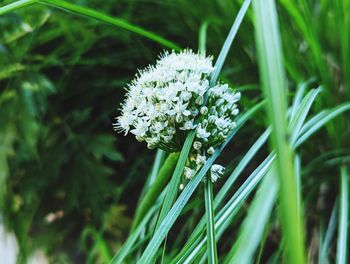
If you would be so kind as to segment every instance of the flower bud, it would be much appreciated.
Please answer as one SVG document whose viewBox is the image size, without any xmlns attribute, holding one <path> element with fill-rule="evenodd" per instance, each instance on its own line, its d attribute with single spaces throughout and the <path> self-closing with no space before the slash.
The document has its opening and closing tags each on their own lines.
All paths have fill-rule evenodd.
<svg viewBox="0 0 350 264">
<path fill-rule="evenodd" d="M 202 106 L 204 107 L 201 107 L 200 112 L 202 115 L 206 115 L 208 112 L 208 108 L 206 106 Z"/>
<path fill-rule="evenodd" d="M 200 150 L 201 146 L 202 148 L 202 143 L 198 141 L 194 141 L 193 146 L 195 150 Z"/>
</svg>

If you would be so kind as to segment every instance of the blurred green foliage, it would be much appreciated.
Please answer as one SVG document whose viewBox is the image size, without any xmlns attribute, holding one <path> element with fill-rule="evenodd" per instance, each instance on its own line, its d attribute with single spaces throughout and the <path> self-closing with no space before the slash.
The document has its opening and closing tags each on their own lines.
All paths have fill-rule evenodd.
<svg viewBox="0 0 350 264">
<path fill-rule="evenodd" d="M 36 248 L 44 248 L 53 263 L 106 263 L 120 247 L 127 237 L 132 218 L 154 154 L 132 138 L 114 134 L 112 124 L 124 92 L 122 88 L 131 80 L 137 69 L 152 63 L 164 47 L 134 33 L 44 5 L 38 4 L 0 16 L 0 204 L 6 226 L 16 234 L 21 250 L 22 261 Z M 312 87 L 323 85 L 324 94 L 313 111 L 317 111 L 350 100 L 348 49 L 347 17 L 339 13 L 340 7 L 329 1 L 302 1 L 294 5 L 285 0 L 278 6 L 284 58 L 292 96 L 298 83 L 313 78 Z M 173 1 L 139 0 L 104 1 L 90 0 L 78 0 L 74 3 L 120 18 L 158 34 L 184 47 L 198 49 L 198 31 L 203 22 L 208 22 L 207 54 L 217 55 L 242 1 L 224 0 Z M 310 230 L 307 235 L 313 239 L 321 232 L 328 221 L 338 188 L 338 165 L 348 161 L 348 120 L 340 117 L 302 149 L 304 199 L 309 226 L 319 225 L 321 231 Z M 258 76 L 251 10 L 250 9 L 230 52 L 221 77 L 244 93 L 241 108 L 247 109 L 261 100 Z M 221 159 L 229 162 L 229 172 L 265 125 L 266 118 L 261 112 L 254 120 L 245 126 L 231 149 Z M 192 202 L 187 205 L 182 221 L 176 227 L 180 235 L 169 234 L 168 240 L 178 251 L 203 213 L 201 206 L 203 194 L 199 190 Z M 278 254 L 278 237 L 277 224 L 273 221 L 267 247 Z M 248 166 L 246 173 L 251 172 L 262 159 L 267 149 Z M 230 250 L 232 240 L 221 242 L 219 253 Z M 236 231 L 243 212 L 231 223 Z M 235 236 L 234 231 L 227 231 L 225 235 Z M 185 226 L 181 226 L 185 217 L 189 219 Z M 170 257 L 177 252 L 169 252 Z M 1 6 L 11 2 L 4 1 Z"/>
<path fill-rule="evenodd" d="M 130 222 L 130 215 L 138 197 L 138 191 L 128 192 L 132 186 L 141 186 L 148 167 L 148 151 L 132 139 L 121 138 L 118 143 L 111 125 L 123 93 L 122 87 L 131 79 L 137 69 L 151 63 L 164 48 L 132 33 L 48 7 L 35 5 L 0 17 L 0 60 L 2 66 L 0 72 L 0 158 L 1 204 L 6 226 L 15 232 L 21 249 L 21 258 L 25 259 L 32 250 L 43 247 L 51 258 L 65 260 L 67 254 L 74 261 L 81 261 L 90 255 L 89 260 L 93 262 L 97 259 L 104 262 L 117 250 L 118 246 L 125 238 Z M 226 1 L 231 7 L 228 12 L 224 3 L 209 6 L 203 5 L 203 10 L 192 9 L 187 12 L 180 7 L 187 2 L 157 1 L 152 2 L 140 1 L 75 1 L 79 5 L 91 7 L 108 14 L 114 15 L 158 33 L 179 43 L 184 47 L 197 48 L 197 31 L 205 12 L 213 26 L 212 34 L 222 40 L 237 5 Z M 214 54 L 219 48 L 213 40 L 211 44 Z M 244 57 L 249 54 L 236 51 L 236 56 Z M 111 242 L 108 246 L 100 246 L 103 240 Z M 141 158 L 137 161 L 132 160 L 136 153 Z M 128 203 L 129 213 L 123 205 Z M 218 19 L 216 12 L 223 13 Z M 105 252 L 101 257 L 99 252 Z"/>
</svg>

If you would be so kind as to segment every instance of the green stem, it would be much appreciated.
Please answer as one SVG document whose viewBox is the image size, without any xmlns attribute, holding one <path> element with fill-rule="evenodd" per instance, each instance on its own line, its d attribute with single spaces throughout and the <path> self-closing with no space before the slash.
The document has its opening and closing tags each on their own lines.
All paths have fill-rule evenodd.
<svg viewBox="0 0 350 264">
<path fill-rule="evenodd" d="M 340 195 L 340 200 L 339 198 L 340 206 L 339 217 L 338 234 L 337 251 L 337 255 L 336 264 L 347 264 L 347 235 L 348 231 L 349 213 L 349 176 L 346 167 L 342 166 L 341 169 Z"/>
<path fill-rule="evenodd" d="M 216 264 L 218 263 L 217 256 L 217 251 L 215 233 L 215 226 L 213 202 L 213 186 L 210 176 L 207 176 L 204 182 L 205 205 L 207 222 L 206 220 L 207 230 L 207 247 L 208 263 L 211 264 Z"/>
<path fill-rule="evenodd" d="M 285 73 L 283 68 L 282 51 L 278 26 L 277 12 L 274 0 L 255 0 L 253 5 L 254 9 L 257 47 L 259 58 L 259 67 L 263 90 L 268 102 L 267 107 L 269 116 L 269 120 L 272 125 L 273 131 L 271 135 L 271 148 L 276 150 L 277 173 L 279 177 L 280 188 L 279 193 L 281 222 L 283 233 L 286 243 L 286 254 L 288 263 L 296 263 L 301 264 L 306 263 L 304 240 L 304 230 L 303 219 L 299 213 L 298 206 L 298 198 L 296 182 L 293 167 L 293 151 L 289 143 L 288 126 L 286 118 L 287 109 L 286 82 Z"/>
<path fill-rule="evenodd" d="M 90 8 L 77 5 L 61 0 L 22 0 L 0 7 L 0 15 L 15 11 L 19 9 L 36 3 L 40 3 L 45 5 L 49 5 L 54 7 L 60 9 L 70 12 L 74 14 L 86 17 L 118 27 L 140 35 L 158 43 L 164 46 L 178 51 L 181 50 L 180 46 L 173 42 L 168 40 L 161 36 L 150 31 L 144 29 L 138 26 L 131 24 L 124 20 L 119 18 L 113 17 L 98 11 L 96 11 Z"/>
<path fill-rule="evenodd" d="M 195 132 L 194 130 L 189 133 L 189 134 L 186 139 L 178 160 L 174 171 L 170 181 L 168 185 L 165 198 L 159 216 L 155 230 L 157 230 L 159 226 L 160 225 L 172 206 L 177 196 L 179 187 L 184 169 L 186 162 L 188 156 L 195 136 Z"/>
<path fill-rule="evenodd" d="M 31 5 L 37 2 L 39 0 L 20 0 L 22 1 L 17 1 L 13 3 L 6 5 L 0 8 L 0 15 L 1 15 L 18 10 L 19 9 L 25 7 L 29 5 Z"/>
<path fill-rule="evenodd" d="M 199 34 L 199 41 L 198 39 L 199 46 L 199 50 L 200 54 L 201 54 L 205 55 L 206 51 L 206 41 L 207 35 L 208 21 L 204 21 L 201 25 L 200 27 Z"/>
<path fill-rule="evenodd" d="M 148 191 L 140 204 L 136 210 L 134 221 L 132 225 L 131 232 L 136 228 L 147 212 L 152 206 L 163 190 L 169 180 L 169 179 L 173 172 L 179 156 L 179 153 L 171 153 L 165 161 L 159 172 L 155 181 L 150 187 Z"/>
<path fill-rule="evenodd" d="M 152 32 L 146 30 L 142 28 L 131 24 L 121 19 L 112 17 L 108 15 L 102 13 L 89 8 L 76 5 L 65 1 L 59 0 L 42 0 L 41 3 L 50 5 L 54 7 L 69 11 L 75 14 L 84 16 L 122 28 L 138 34 L 161 44 L 172 49 L 180 50 L 180 47 L 176 44 Z"/>
</svg>

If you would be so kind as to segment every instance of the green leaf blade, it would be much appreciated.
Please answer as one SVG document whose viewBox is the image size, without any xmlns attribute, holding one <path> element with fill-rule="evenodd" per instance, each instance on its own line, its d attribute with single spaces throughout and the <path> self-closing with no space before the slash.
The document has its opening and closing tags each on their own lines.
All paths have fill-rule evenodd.
<svg viewBox="0 0 350 264">
<path fill-rule="evenodd" d="M 345 166 L 341 166 L 341 171 L 340 192 L 340 196 L 339 203 L 340 201 L 339 215 L 338 234 L 337 249 L 337 253 L 336 264 L 347 264 L 348 246 L 348 237 L 349 215 L 349 175 Z"/>
<path fill-rule="evenodd" d="M 16 1 L 10 4 L 6 5 L 2 7 L 0 7 L 0 15 L 3 15 L 8 13 L 13 12 L 20 9 L 30 5 L 34 4 L 39 1 L 37 0 L 19 0 L 21 1 Z"/>
<path fill-rule="evenodd" d="M 213 184 L 211 180 L 211 177 L 208 175 L 205 180 L 204 185 L 205 203 L 206 213 L 207 219 L 206 217 L 207 229 L 207 249 L 208 263 L 212 264 L 216 264 L 218 263 L 217 254 L 217 250 L 215 234 L 214 208 L 213 201 Z"/>
<path fill-rule="evenodd" d="M 285 75 L 282 62 L 282 53 L 278 25 L 276 8 L 273 0 L 255 0 L 253 3 L 255 18 L 256 40 L 259 58 L 259 67 L 264 93 L 267 100 L 267 109 L 269 116 L 269 123 L 271 123 L 273 129 L 271 137 L 272 149 L 276 149 L 277 159 L 277 170 L 280 181 L 280 185 L 279 198 L 281 202 L 280 210 L 281 212 L 281 222 L 286 244 L 287 261 L 291 263 L 297 263 L 302 264 L 306 262 L 304 243 L 304 232 L 303 221 L 298 213 L 296 183 L 294 174 L 293 163 L 293 155 L 292 150 L 288 141 L 288 132 L 286 115 L 287 111 L 287 105 Z"/>
</svg>

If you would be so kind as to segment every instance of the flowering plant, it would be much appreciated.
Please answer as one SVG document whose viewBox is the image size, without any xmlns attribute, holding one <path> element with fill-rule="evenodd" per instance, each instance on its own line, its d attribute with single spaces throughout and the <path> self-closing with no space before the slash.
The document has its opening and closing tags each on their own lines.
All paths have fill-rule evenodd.
<svg viewBox="0 0 350 264">
<path fill-rule="evenodd" d="M 191 179 L 206 161 L 208 155 L 212 155 L 217 147 L 222 143 L 235 126 L 235 117 L 239 112 L 236 103 L 240 98 L 240 93 L 236 93 L 226 84 L 218 82 L 213 86 L 209 86 L 210 76 L 214 69 L 212 62 L 213 58 L 198 54 L 188 49 L 178 53 L 165 53 L 161 55 L 155 66 L 150 66 L 139 72 L 134 80 L 128 85 L 126 98 L 121 108 L 121 115 L 117 117 L 117 121 L 114 125 L 115 130 L 133 133 L 138 141 L 146 141 L 148 148 L 160 148 L 169 152 L 179 152 L 190 129 L 196 131 L 195 138 L 184 173 L 185 178 Z M 211 169 L 211 180 L 216 181 L 224 172 L 224 167 L 214 164 Z"/>
</svg>

